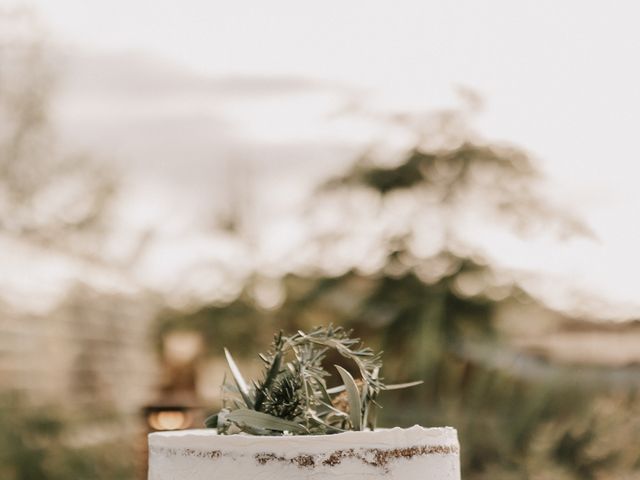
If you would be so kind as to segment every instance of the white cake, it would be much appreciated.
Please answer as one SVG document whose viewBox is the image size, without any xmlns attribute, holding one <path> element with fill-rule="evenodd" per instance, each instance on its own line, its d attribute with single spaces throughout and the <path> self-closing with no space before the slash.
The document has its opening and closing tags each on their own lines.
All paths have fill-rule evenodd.
<svg viewBox="0 0 640 480">
<path fill-rule="evenodd" d="M 407 429 L 396 428 L 371 431 L 352 431 L 338 434 L 318 436 L 253 436 L 244 434 L 230 435 L 218 435 L 214 429 L 151 433 L 149 437 L 149 480 L 253 480 L 324 479 L 357 480 L 376 478 L 395 480 L 460 480 L 459 447 L 456 430 L 452 428 L 426 428 L 415 426 Z"/>
</svg>

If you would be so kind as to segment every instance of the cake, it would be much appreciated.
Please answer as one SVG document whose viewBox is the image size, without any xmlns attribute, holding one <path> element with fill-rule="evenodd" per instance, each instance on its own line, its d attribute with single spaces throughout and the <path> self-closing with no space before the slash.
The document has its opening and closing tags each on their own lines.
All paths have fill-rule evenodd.
<svg viewBox="0 0 640 480">
<path fill-rule="evenodd" d="M 388 385 L 380 374 L 382 366 L 381 355 L 366 347 L 346 329 L 331 326 L 315 328 L 308 333 L 298 331 L 292 335 L 276 334 L 268 352 L 258 355 L 264 365 L 262 379 L 246 381 L 228 349 L 225 354 L 233 382 L 223 384 L 222 391 L 233 393 L 230 397 L 223 394 L 222 409 L 205 420 L 206 429 L 151 433 L 149 437 L 149 480 L 286 480 L 290 479 L 339 480 L 387 479 L 392 480 L 460 480 L 459 447 L 456 430 L 452 428 L 427 428 L 421 427 L 380 429 L 376 427 L 379 395 L 386 391 L 418 386 L 422 381 Z M 324 359 L 331 350 L 346 361 L 345 367 L 335 364 L 332 370 L 338 374 L 340 383 L 330 388 L 327 381 L 332 377 Z"/>
<path fill-rule="evenodd" d="M 257 436 L 244 434 L 222 435 L 211 429 L 158 432 L 149 435 L 149 480 L 286 480 L 291 479 L 338 480 L 358 480 L 378 478 L 392 480 L 460 480 L 459 447 L 456 430 L 452 428 L 424 428 L 417 425 L 409 428 L 378 429 L 374 431 L 351 431 L 330 435 Z"/>
</svg>

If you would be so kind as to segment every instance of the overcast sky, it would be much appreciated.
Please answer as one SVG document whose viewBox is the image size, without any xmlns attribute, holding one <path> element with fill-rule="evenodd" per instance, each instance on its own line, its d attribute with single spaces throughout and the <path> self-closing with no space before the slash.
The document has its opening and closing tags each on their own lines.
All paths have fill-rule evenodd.
<svg viewBox="0 0 640 480">
<path fill-rule="evenodd" d="M 478 241 L 504 266 L 547 275 L 546 290 L 554 290 L 554 282 L 610 299 L 624 312 L 637 312 L 640 259 L 636 247 L 640 243 L 637 141 L 640 122 L 640 66 L 636 55 L 640 41 L 638 1 L 567 1 L 344 1 L 302 2 L 294 0 L 255 1 L 165 0 L 34 0 L 27 2 L 0 0 L 0 5 L 30 4 L 39 13 L 54 42 L 68 53 L 68 66 L 55 111 L 67 141 L 98 151 L 141 182 L 130 192 L 129 225 L 159 222 L 174 234 L 189 228 L 189 215 L 198 215 L 203 194 L 228 196 L 227 171 L 239 155 L 248 159 L 270 193 L 272 208 L 301 200 L 312 182 L 343 165 L 376 131 L 357 122 L 336 120 L 334 114 L 354 102 L 379 111 L 422 110 L 460 105 L 455 89 L 463 85 L 476 91 L 484 98 L 485 107 L 474 125 L 486 138 L 518 144 L 534 155 L 549 178 L 548 194 L 584 217 L 601 240 L 558 245 L 548 240 L 527 243 L 478 232 Z M 195 261 L 164 253 L 165 262 L 154 267 L 155 276 L 172 276 L 180 261 Z M 169 207 L 182 213 L 167 220 L 165 213 Z M 210 188 L 216 177 L 223 187 Z"/>
</svg>

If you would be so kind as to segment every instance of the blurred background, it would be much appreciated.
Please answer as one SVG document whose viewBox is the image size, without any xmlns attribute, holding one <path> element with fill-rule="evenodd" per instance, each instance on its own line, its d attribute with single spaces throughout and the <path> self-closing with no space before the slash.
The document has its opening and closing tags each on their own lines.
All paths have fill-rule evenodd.
<svg viewBox="0 0 640 480">
<path fill-rule="evenodd" d="M 464 479 L 640 479 L 640 326 L 637 132 L 640 118 L 638 2 L 571 1 L 347 2 L 154 1 L 0 0 L 0 476 L 3 480 L 140 479 L 146 474 L 145 433 L 200 426 L 202 416 L 220 406 L 220 386 L 225 370 L 221 349 L 228 347 L 250 377 L 260 365 L 256 353 L 265 350 L 273 332 L 333 323 L 350 327 L 371 346 L 385 351 L 385 377 L 395 382 L 424 379 L 424 387 L 384 394 L 381 425 L 451 425 L 459 429 Z"/>
</svg>

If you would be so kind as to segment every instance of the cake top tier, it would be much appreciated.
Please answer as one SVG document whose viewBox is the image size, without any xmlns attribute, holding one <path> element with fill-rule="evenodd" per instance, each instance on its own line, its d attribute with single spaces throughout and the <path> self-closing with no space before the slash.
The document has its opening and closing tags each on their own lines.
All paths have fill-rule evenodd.
<svg viewBox="0 0 640 480">
<path fill-rule="evenodd" d="M 153 433 L 149 435 L 149 443 L 151 447 L 167 449 L 220 450 L 228 451 L 241 450 L 247 453 L 257 453 L 267 451 L 276 454 L 285 454 L 294 451 L 310 454 L 327 452 L 343 448 L 359 447 L 381 449 L 396 449 L 420 447 L 444 447 L 449 451 L 458 451 L 457 431 L 451 427 L 435 428 L 426 428 L 416 425 L 409 428 L 378 429 L 374 431 L 351 431 L 330 435 L 265 436 L 256 436 L 243 434 L 227 435 L 218 435 L 213 429 L 203 429 Z"/>
</svg>

